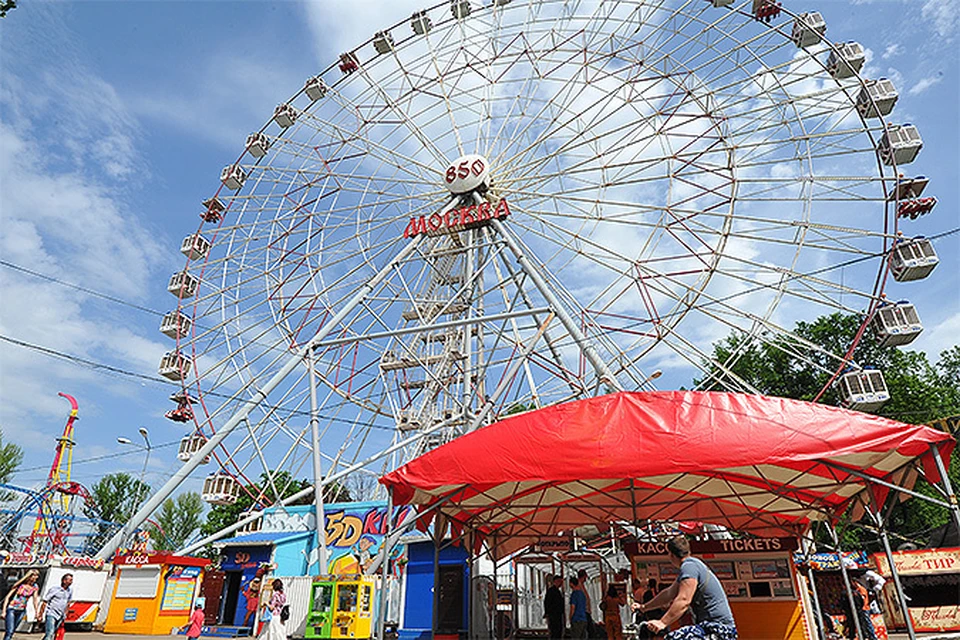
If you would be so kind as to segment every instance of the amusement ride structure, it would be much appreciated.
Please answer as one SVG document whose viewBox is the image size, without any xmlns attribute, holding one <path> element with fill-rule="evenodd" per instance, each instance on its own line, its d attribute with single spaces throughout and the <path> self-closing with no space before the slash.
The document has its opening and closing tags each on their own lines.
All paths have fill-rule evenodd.
<svg viewBox="0 0 960 640">
<path fill-rule="evenodd" d="M 172 342 L 158 373 L 179 385 L 168 418 L 186 427 L 178 456 L 183 465 L 99 553 L 106 558 L 198 467 L 207 468 L 202 497 L 213 504 L 231 504 L 244 492 L 253 499 L 254 511 L 218 535 L 252 526 L 286 479 L 311 476 L 316 485 L 287 499 L 302 499 L 321 488 L 352 473 L 381 473 L 504 415 L 618 390 L 648 390 L 662 369 L 682 367 L 698 372 L 702 388 L 755 392 L 733 367 L 750 347 L 766 343 L 812 365 L 828 376 L 848 409 L 875 410 L 889 397 L 882 372 L 851 358 L 856 341 L 875 334 L 886 347 L 909 344 L 923 329 L 915 306 L 887 301 L 888 275 L 898 284 L 927 277 L 938 261 L 931 241 L 910 235 L 909 223 L 936 206 L 924 178 L 905 173 L 923 145 L 917 128 L 893 117 L 898 91 L 888 79 L 864 77 L 865 47 L 855 42 L 831 41 L 819 12 L 796 13 L 772 0 L 710 0 L 584 3 L 555 0 L 451 0 L 424 9 L 346 52 L 281 104 L 221 174 L 221 185 L 202 199 L 199 227 L 183 239 L 184 268 L 171 276 L 168 289 L 176 301 L 160 328 Z M 831 353 L 791 332 L 793 321 L 835 312 L 862 316 L 862 328 L 846 351 Z M 734 331 L 741 339 L 728 358 L 715 360 L 710 344 Z"/>
</svg>

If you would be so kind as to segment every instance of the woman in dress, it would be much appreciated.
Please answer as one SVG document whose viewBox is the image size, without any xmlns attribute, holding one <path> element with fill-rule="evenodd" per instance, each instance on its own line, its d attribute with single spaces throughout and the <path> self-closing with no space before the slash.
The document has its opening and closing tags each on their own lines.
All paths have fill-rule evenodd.
<svg viewBox="0 0 960 640">
<path fill-rule="evenodd" d="M 29 570 L 8 592 L 3 602 L 2 609 L 2 616 L 5 622 L 4 640 L 11 640 L 25 613 L 28 600 L 32 597 L 35 611 L 39 610 L 38 587 L 37 583 L 39 576 L 39 572 L 35 570 Z"/>
<path fill-rule="evenodd" d="M 270 617 L 266 629 L 265 636 L 267 640 L 286 640 L 287 637 L 285 625 L 285 621 L 282 615 L 287 602 L 284 592 L 282 580 L 276 579 L 272 583 L 272 594 L 266 608 L 270 611 Z"/>
<path fill-rule="evenodd" d="M 603 611 L 604 625 L 608 640 L 623 640 L 622 624 L 620 613 L 620 607 L 626 604 L 626 591 L 620 592 L 612 583 L 606 593 L 603 604 Z"/>
</svg>

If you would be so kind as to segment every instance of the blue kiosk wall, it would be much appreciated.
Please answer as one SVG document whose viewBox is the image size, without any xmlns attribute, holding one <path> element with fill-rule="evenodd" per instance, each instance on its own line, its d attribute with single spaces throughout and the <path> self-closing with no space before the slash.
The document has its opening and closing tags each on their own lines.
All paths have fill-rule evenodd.
<svg viewBox="0 0 960 640">
<path fill-rule="evenodd" d="M 408 562 L 406 566 L 406 591 L 403 627 L 399 631 L 400 640 L 430 640 L 433 619 L 434 547 L 433 542 L 415 542 L 407 546 Z M 441 605 L 440 625 L 438 635 L 460 635 L 464 638 L 469 628 L 469 608 L 470 578 L 467 552 L 462 547 L 445 547 L 439 553 L 441 599 L 445 600 Z"/>
</svg>

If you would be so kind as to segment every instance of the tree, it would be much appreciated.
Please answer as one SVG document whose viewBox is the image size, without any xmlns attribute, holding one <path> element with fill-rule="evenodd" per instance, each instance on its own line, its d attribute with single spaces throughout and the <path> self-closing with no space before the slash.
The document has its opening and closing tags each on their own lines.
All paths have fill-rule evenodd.
<svg viewBox="0 0 960 640">
<path fill-rule="evenodd" d="M 885 417 L 912 424 L 921 424 L 960 413 L 960 345 L 942 352 L 936 365 L 931 365 L 924 353 L 905 349 L 879 347 L 871 328 L 853 351 L 853 361 L 861 365 L 874 365 L 883 372 L 891 398 L 877 413 Z M 803 359 L 795 356 L 788 339 L 770 337 L 762 342 L 745 343 L 742 335 L 734 333 L 714 345 L 713 357 L 763 394 L 810 401 L 829 380 L 830 374 L 836 367 L 836 361 L 825 354 L 814 352 Z M 946 509 L 919 499 L 912 499 L 891 504 L 887 523 L 896 539 L 923 542 L 927 532 L 947 522 L 949 514 Z M 798 322 L 793 333 L 800 338 L 820 346 L 828 353 L 845 353 L 861 324 L 862 316 L 835 313 L 809 322 Z M 846 532 L 843 542 L 844 548 L 875 545 L 875 535 L 852 525 Z M 948 472 L 954 488 L 960 487 L 960 450 L 959 446 L 953 453 Z M 835 388 L 829 388 L 818 401 L 826 404 L 838 404 L 838 397 Z M 938 496 L 934 488 L 919 480 L 914 490 L 931 496 Z M 706 389 L 720 389 L 719 383 L 701 384 L 710 377 L 694 381 Z"/>
<path fill-rule="evenodd" d="M 23 458 L 23 453 L 21 448 L 15 444 L 11 443 L 4 444 L 3 439 L 3 433 L 0 429 L 0 483 L 5 483 L 9 481 L 21 463 Z"/>
<path fill-rule="evenodd" d="M 15 444 L 11 443 L 4 444 L 2 430 L 0 430 L 0 483 L 7 483 L 12 477 L 21 463 L 23 458 L 23 453 L 21 448 Z M 5 502 L 14 498 L 15 494 L 4 491 L 0 491 L 0 502 Z"/>
<path fill-rule="evenodd" d="M 149 529 L 155 550 L 176 551 L 182 548 L 201 524 L 201 516 L 204 507 L 200 494 L 193 492 L 187 492 L 177 496 L 176 499 L 169 498 L 164 502 L 155 518 L 156 525 L 149 525 Z"/>
<path fill-rule="evenodd" d="M 140 505 L 151 494 L 151 487 L 127 474 L 120 472 L 104 476 L 89 489 L 93 500 L 92 504 L 84 504 L 83 511 L 88 518 L 103 521 L 97 524 L 97 535 L 91 538 L 91 545 L 95 546 L 106 539 L 122 526 L 122 523 L 130 519 Z"/>
</svg>

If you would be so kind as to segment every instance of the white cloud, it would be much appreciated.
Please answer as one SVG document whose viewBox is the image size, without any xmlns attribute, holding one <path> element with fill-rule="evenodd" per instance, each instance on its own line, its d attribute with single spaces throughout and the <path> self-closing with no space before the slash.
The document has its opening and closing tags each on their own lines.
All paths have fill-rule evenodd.
<svg viewBox="0 0 960 640">
<path fill-rule="evenodd" d="M 960 344 L 960 312 L 955 312 L 940 323 L 930 327 L 926 327 L 924 332 L 907 348 L 925 352 L 932 363 L 937 361 L 941 352 Z"/>
<path fill-rule="evenodd" d="M 897 42 L 887 46 L 881 57 L 884 59 L 888 59 L 897 55 L 902 52 L 902 47 Z"/>
<path fill-rule="evenodd" d="M 917 95 L 923 92 L 942 81 L 942 74 L 923 78 L 917 82 L 914 86 L 910 88 L 908 93 L 911 95 Z"/>
<path fill-rule="evenodd" d="M 949 41 L 953 40 L 960 27 L 960 0 L 926 0 L 921 12 L 922 17 L 932 22 L 935 30 L 939 36 Z"/>
</svg>

